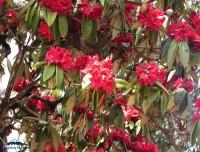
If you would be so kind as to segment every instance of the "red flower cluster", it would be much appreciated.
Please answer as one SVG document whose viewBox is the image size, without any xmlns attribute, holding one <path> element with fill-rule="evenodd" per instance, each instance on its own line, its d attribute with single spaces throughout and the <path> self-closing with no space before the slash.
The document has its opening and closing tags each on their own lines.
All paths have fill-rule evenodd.
<svg viewBox="0 0 200 152">
<path fill-rule="evenodd" d="M 91 150 L 87 150 L 86 152 L 104 152 L 104 150 L 102 149 L 95 149 Z"/>
<path fill-rule="evenodd" d="M 86 105 L 82 105 L 79 107 L 76 105 L 74 105 L 73 110 L 75 113 L 85 113 L 86 111 L 87 106 Z"/>
<path fill-rule="evenodd" d="M 44 152 L 56 152 L 53 146 L 51 143 L 47 142 L 46 146 L 44 150 Z M 58 147 L 58 151 L 57 152 L 66 152 L 66 150 L 59 142 Z"/>
<path fill-rule="evenodd" d="M 81 70 L 81 72 L 84 76 L 85 75 L 89 73 L 90 73 L 92 77 L 90 79 L 91 83 L 92 83 L 90 87 L 93 89 L 97 90 L 101 88 L 107 92 L 109 94 L 111 93 L 114 88 L 114 83 L 115 83 L 112 70 L 111 71 L 112 65 L 112 64 L 111 60 L 107 59 L 100 61 L 98 55 L 94 56 L 89 58 L 85 69 Z"/>
<path fill-rule="evenodd" d="M 90 56 L 84 55 L 80 55 L 82 56 L 75 56 L 75 60 L 74 64 L 73 69 L 79 72 L 84 69 L 88 61 L 89 57 Z"/>
<path fill-rule="evenodd" d="M 160 27 L 163 23 L 165 19 L 164 15 L 164 11 L 158 9 L 153 7 L 150 3 L 147 3 L 148 8 L 147 9 L 145 12 L 142 12 L 140 9 L 139 14 L 137 17 L 140 23 L 148 27 L 153 31 L 158 31 Z"/>
<path fill-rule="evenodd" d="M 170 24 L 167 29 L 167 34 L 170 38 L 174 38 L 177 41 L 182 41 L 193 38 L 194 36 L 194 30 L 187 22 L 183 22 L 179 23 L 174 22 Z"/>
<path fill-rule="evenodd" d="M 4 0 L 0 0 L 0 9 L 1 9 L 4 2 Z"/>
<path fill-rule="evenodd" d="M 51 48 L 50 48 L 46 54 L 46 58 L 45 56 L 46 61 L 52 64 L 56 64 L 60 66 L 64 71 L 66 71 L 73 67 L 73 61 L 71 57 L 71 52 L 70 52 L 67 50 L 63 48 L 57 47 L 53 47 Z"/>
<path fill-rule="evenodd" d="M 50 8 L 50 11 L 53 12 L 57 12 L 58 15 L 62 14 L 63 15 L 64 15 L 70 12 L 72 7 L 72 0 L 35 0 L 41 3 L 40 4 Z"/>
<path fill-rule="evenodd" d="M 133 14 L 136 8 L 137 7 L 133 4 L 129 3 L 125 3 L 125 10 L 126 16 L 129 22 L 129 23 L 133 23 L 133 21 L 134 21 L 132 16 L 130 15 Z"/>
<path fill-rule="evenodd" d="M 30 83 L 28 79 L 27 81 L 24 76 L 21 76 L 17 82 L 15 85 L 14 83 L 13 90 L 18 92 L 22 91 L 24 87 L 28 85 Z"/>
<path fill-rule="evenodd" d="M 95 117 L 95 113 L 94 115 L 93 111 L 89 110 L 91 111 L 88 111 L 87 118 L 89 119 L 93 119 Z"/>
<path fill-rule="evenodd" d="M 122 42 L 126 42 L 131 43 L 133 40 L 133 35 L 132 34 L 128 34 L 125 36 L 117 35 L 117 37 L 111 42 L 117 43 Z"/>
<path fill-rule="evenodd" d="M 50 110 L 50 106 L 46 103 L 42 101 L 35 98 L 32 98 L 28 100 L 28 106 L 32 108 L 36 107 L 38 110 L 42 112 L 44 110 L 48 110 L 49 111 Z M 56 101 L 54 97 L 50 95 L 44 95 L 40 97 L 43 97 L 41 98 L 47 99 L 52 102 L 55 102 Z"/>
<path fill-rule="evenodd" d="M 136 68 L 136 72 L 135 70 L 134 75 L 139 77 L 138 82 L 140 85 L 144 84 L 146 86 L 151 85 L 149 86 L 153 86 L 155 82 L 160 81 L 158 82 L 163 83 L 165 80 L 166 76 L 166 72 L 163 70 L 159 69 L 156 63 L 154 62 L 149 62 L 149 63 L 144 66 L 143 67 L 140 63 Z"/>
<path fill-rule="evenodd" d="M 99 125 L 97 121 L 94 121 L 94 126 L 93 130 L 88 130 L 87 134 L 85 135 L 88 137 L 93 137 L 95 141 L 97 138 L 101 133 L 104 129 L 103 128 L 99 128 Z"/>
<path fill-rule="evenodd" d="M 89 19 L 93 20 L 100 19 L 102 15 L 103 9 L 100 5 L 94 3 L 93 5 L 93 3 L 89 3 L 89 2 L 88 0 L 84 0 L 83 2 L 82 0 L 82 4 L 78 4 L 78 7 L 80 11 L 81 11 L 83 16 Z"/>
<path fill-rule="evenodd" d="M 190 16 L 190 20 L 194 29 L 195 33 L 194 33 L 195 35 L 190 43 L 191 43 L 194 49 L 195 50 L 199 52 L 200 52 L 200 25 L 199 27 L 200 23 L 200 14 L 195 13 L 191 13 Z"/>
<path fill-rule="evenodd" d="M 135 122 L 141 119 L 141 114 L 140 116 L 139 111 L 132 106 L 128 107 L 123 107 L 123 111 L 125 116 L 126 121 L 129 121 L 132 117 Z"/>
<path fill-rule="evenodd" d="M 185 78 L 187 79 L 180 78 L 179 79 L 175 81 L 174 85 L 175 89 L 183 88 L 189 92 L 192 92 L 194 89 L 194 87 L 192 79 L 189 79 Z"/>
<path fill-rule="evenodd" d="M 114 128 L 110 134 L 110 138 L 114 141 L 119 141 L 124 144 L 126 144 L 127 149 L 132 150 L 135 152 L 159 152 L 157 145 L 151 142 L 139 142 L 137 141 L 133 142 L 132 143 L 130 138 L 124 131 L 120 130 L 116 131 Z"/>
<path fill-rule="evenodd" d="M 39 31 L 42 36 L 43 39 L 46 40 L 53 41 L 54 39 L 53 33 L 52 32 L 48 25 L 46 23 L 40 22 Z"/>
<path fill-rule="evenodd" d="M 17 11 L 16 13 L 14 10 L 12 10 L 8 12 L 7 17 L 8 21 L 7 19 L 7 28 L 11 28 L 15 26 L 18 26 L 20 21 L 18 17 Z"/>
<path fill-rule="evenodd" d="M 200 97 L 196 100 L 195 105 L 195 106 L 197 110 L 197 112 L 200 112 Z"/>
<path fill-rule="evenodd" d="M 114 99 L 114 103 L 117 105 L 123 105 L 125 108 L 127 104 L 127 102 L 124 98 L 120 98 L 115 100 Z"/>
</svg>

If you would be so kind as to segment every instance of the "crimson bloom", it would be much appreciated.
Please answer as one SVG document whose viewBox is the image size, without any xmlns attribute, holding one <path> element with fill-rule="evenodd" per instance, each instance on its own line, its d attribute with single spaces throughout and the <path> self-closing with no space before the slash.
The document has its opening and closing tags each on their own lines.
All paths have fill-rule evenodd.
<svg viewBox="0 0 200 152">
<path fill-rule="evenodd" d="M 125 116 L 126 121 L 129 121 L 132 117 L 134 120 L 135 121 L 139 121 L 137 120 L 141 119 L 141 114 L 140 116 L 139 111 L 132 106 L 128 107 L 123 107 L 123 111 Z"/>
<path fill-rule="evenodd" d="M 189 92 L 192 92 L 194 89 L 194 87 L 192 79 L 187 79 L 179 78 L 179 79 L 175 81 L 174 85 L 175 89 L 183 88 Z"/>
<path fill-rule="evenodd" d="M 14 10 L 12 10 L 8 12 L 7 15 L 8 20 L 7 21 L 7 26 L 6 24 L 7 28 L 11 28 L 15 26 L 18 26 L 20 21 L 18 17 L 17 11 L 16 13 Z"/>
<path fill-rule="evenodd" d="M 38 110 L 42 112 L 44 110 L 50 110 L 50 106 L 46 103 L 40 100 L 39 99 L 36 106 Z M 52 102 L 55 102 L 56 101 L 54 97 L 50 95 L 44 95 L 40 97 L 43 97 L 41 98 L 47 99 Z"/>
<path fill-rule="evenodd" d="M 58 15 L 65 15 L 71 11 L 72 5 L 72 0 L 35 0 L 41 3 L 40 4 L 50 8 L 50 11 L 55 12 L 57 12 Z"/>
<path fill-rule="evenodd" d="M 140 9 L 139 14 L 137 17 L 140 23 L 148 27 L 153 31 L 158 31 L 160 27 L 163 23 L 165 20 L 164 13 L 165 12 L 161 10 L 153 7 L 152 4 L 148 3 L 147 2 L 147 7 L 148 7 L 146 11 L 144 12 L 143 13 Z"/>
<path fill-rule="evenodd" d="M 190 39 L 194 37 L 194 30 L 187 22 L 183 22 L 179 23 L 174 22 L 170 24 L 167 29 L 167 34 L 170 38 L 174 38 L 177 41 L 184 41 L 188 39 Z"/>
<path fill-rule="evenodd" d="M 56 152 L 53 146 L 51 143 L 47 142 L 46 146 L 44 150 L 44 152 Z M 66 150 L 59 142 L 58 147 L 58 151 L 57 152 L 66 152 Z"/>
<path fill-rule="evenodd" d="M 73 67 L 73 62 L 71 56 L 71 52 L 70 52 L 67 50 L 63 48 L 57 47 L 53 47 L 51 48 L 50 48 L 46 54 L 46 58 L 45 56 L 46 61 L 52 64 L 56 64 L 60 66 L 64 71 L 66 71 Z"/>
<path fill-rule="evenodd" d="M 53 41 L 54 39 L 53 33 L 52 32 L 48 25 L 46 23 L 40 22 L 39 31 L 42 36 L 43 39 L 46 40 Z"/>
<path fill-rule="evenodd" d="M 140 63 L 136 68 L 136 71 L 134 73 L 135 76 L 138 76 L 138 82 L 140 85 L 144 84 L 146 86 L 151 85 L 149 86 L 153 86 L 157 81 L 161 83 L 163 83 L 166 77 L 166 72 L 163 70 L 159 69 L 156 63 L 154 62 L 149 62 L 149 63 L 144 66 L 143 67 Z"/>
<path fill-rule="evenodd" d="M 103 9 L 103 7 L 97 4 L 93 3 L 89 3 L 89 1 L 85 0 L 84 2 L 83 0 L 81 4 L 78 4 L 78 7 L 80 11 L 81 11 L 83 16 L 89 19 L 93 20 L 100 19 L 102 15 Z"/>
<path fill-rule="evenodd" d="M 91 84 L 90 88 L 97 90 L 101 88 L 104 90 L 109 94 L 111 93 L 114 88 L 114 82 L 115 84 L 113 73 L 111 69 L 112 68 L 112 64 L 111 60 L 107 59 L 100 61 L 98 55 L 94 56 L 89 58 L 87 63 L 85 69 L 81 70 L 81 74 L 85 75 L 89 73 L 90 73 L 92 77 L 90 78 Z"/>
<path fill-rule="evenodd" d="M 0 0 L 0 9 L 1 9 L 4 2 L 4 0 Z"/>
<path fill-rule="evenodd" d="M 116 41 L 116 43 L 123 42 L 128 42 L 129 43 L 133 41 L 133 35 L 132 34 L 128 34 L 124 36 L 120 35 L 116 35 L 118 36 L 113 40 L 111 40 L 115 43 Z"/>
<path fill-rule="evenodd" d="M 94 124 L 93 130 L 88 130 L 87 134 L 85 135 L 88 137 L 93 137 L 95 141 L 97 138 L 101 133 L 104 129 L 99 127 L 99 124 L 95 119 Z"/>
<path fill-rule="evenodd" d="M 118 105 L 121 105 L 126 106 L 127 105 L 127 101 L 123 98 L 118 99 L 114 100 L 114 103 Z"/>
<path fill-rule="evenodd" d="M 27 81 L 24 76 L 21 76 L 17 82 L 15 85 L 14 83 L 13 90 L 18 92 L 22 91 L 24 87 L 30 83 L 28 79 Z"/>
</svg>

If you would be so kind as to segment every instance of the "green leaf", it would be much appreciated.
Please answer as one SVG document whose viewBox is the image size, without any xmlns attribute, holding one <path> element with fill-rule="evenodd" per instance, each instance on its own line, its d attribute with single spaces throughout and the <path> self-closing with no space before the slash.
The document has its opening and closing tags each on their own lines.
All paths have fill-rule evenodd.
<svg viewBox="0 0 200 152">
<path fill-rule="evenodd" d="M 156 91 L 147 98 L 147 100 L 146 100 L 144 105 L 146 106 L 147 105 L 153 102 L 160 94 L 160 90 L 158 90 Z"/>
<path fill-rule="evenodd" d="M 46 82 L 48 80 L 54 75 L 56 67 L 55 69 L 55 65 L 53 65 L 49 63 L 48 64 L 45 68 L 43 74 L 43 82 Z"/>
<path fill-rule="evenodd" d="M 172 39 L 168 38 L 169 39 L 166 39 L 163 43 L 161 47 L 162 52 L 161 53 L 161 59 L 164 59 L 167 55 L 167 53 L 170 47 L 171 42 L 172 44 Z"/>
<path fill-rule="evenodd" d="M 113 122 L 116 118 L 118 115 L 118 111 L 119 107 L 118 106 L 114 106 L 111 110 L 108 118 L 108 122 Z"/>
<path fill-rule="evenodd" d="M 174 39 L 171 44 L 167 53 L 167 57 L 168 69 L 170 70 L 171 69 L 174 62 L 174 58 L 175 59 L 178 47 L 178 44 Z"/>
<path fill-rule="evenodd" d="M 22 9 L 19 13 L 18 16 L 21 17 L 26 11 L 35 1 L 36 0 L 32 0 L 28 2 Z"/>
<path fill-rule="evenodd" d="M 190 53 L 189 47 L 187 42 L 185 41 L 181 41 L 179 44 L 179 53 L 181 60 L 182 63 L 184 67 L 187 67 L 188 63 L 189 63 Z"/>
<path fill-rule="evenodd" d="M 63 143 L 61 138 L 57 131 L 56 130 L 52 125 L 50 125 L 51 135 L 52 143 L 55 150 L 55 152 L 58 152 L 58 144 L 61 144 L 63 148 Z"/>
<path fill-rule="evenodd" d="M 156 85 L 158 86 L 164 90 L 167 94 L 169 94 L 168 90 L 159 82 L 157 80 Z"/>
<path fill-rule="evenodd" d="M 200 53 L 198 52 L 194 54 L 194 57 L 192 61 L 192 65 L 196 66 L 194 65 L 200 65 Z"/>
<path fill-rule="evenodd" d="M 52 29 L 55 40 L 56 44 L 59 45 L 60 41 L 60 36 L 58 24 L 57 20 L 55 20 L 52 26 Z"/>
<path fill-rule="evenodd" d="M 125 120 L 124 112 L 123 111 L 121 107 L 119 108 L 118 109 L 118 114 L 116 120 L 115 118 L 115 123 L 116 123 L 118 127 L 123 128 L 124 128 Z"/>
<path fill-rule="evenodd" d="M 89 39 L 92 32 L 92 28 L 93 24 L 92 26 L 92 20 L 90 20 L 85 17 L 84 16 L 81 27 L 81 32 L 84 39 L 85 40 Z"/>
<path fill-rule="evenodd" d="M 53 12 L 49 11 L 48 13 L 47 11 L 47 20 L 46 21 L 49 27 L 51 27 L 55 20 L 56 20 L 57 12 Z"/>
<path fill-rule="evenodd" d="M 116 88 L 128 88 L 126 87 L 131 86 L 129 85 L 131 84 L 126 81 L 122 79 L 115 79 L 116 84 Z"/>
<path fill-rule="evenodd" d="M 135 45 L 138 45 L 138 43 L 140 39 L 140 37 L 142 33 L 143 28 L 142 27 L 138 27 L 140 28 L 137 28 L 135 40 Z"/>
<path fill-rule="evenodd" d="M 59 18 L 59 30 L 62 37 L 66 37 L 68 32 L 68 24 L 67 17 L 63 15 L 60 15 Z"/>
<path fill-rule="evenodd" d="M 163 93 L 161 96 L 161 111 L 163 115 L 166 111 L 167 107 L 167 98 L 165 94 Z"/>
<path fill-rule="evenodd" d="M 63 111 L 62 106 L 62 104 L 60 102 L 58 105 L 57 103 L 56 110 L 57 111 L 59 115 L 61 115 Z"/>
<path fill-rule="evenodd" d="M 125 4 L 124 0 L 120 0 L 120 9 L 123 13 L 125 10 Z"/>
<path fill-rule="evenodd" d="M 56 68 L 56 86 L 57 88 L 61 88 L 63 81 L 64 77 L 64 73 L 62 69 L 57 65 Z"/>
<path fill-rule="evenodd" d="M 7 57 L 7 66 L 9 73 L 11 73 L 12 67 L 12 65 L 9 59 Z"/>
<path fill-rule="evenodd" d="M 91 130 L 93 130 L 94 126 L 94 119 L 87 119 L 88 128 Z"/>
<path fill-rule="evenodd" d="M 74 94 L 70 97 L 69 98 L 66 104 L 66 114 L 69 115 L 72 111 L 73 107 L 75 103 L 75 94 Z"/>
<path fill-rule="evenodd" d="M 193 126 L 192 129 L 190 136 L 190 139 L 191 145 L 195 145 L 197 142 L 198 141 L 199 143 L 200 137 L 199 133 L 200 129 L 200 120 L 197 120 Z"/>
<path fill-rule="evenodd" d="M 91 44 L 96 42 L 97 38 L 96 40 L 97 32 L 97 21 L 96 20 L 92 20 L 92 31 L 89 38 L 86 40 L 86 42 Z"/>
<path fill-rule="evenodd" d="M 37 2 L 35 3 L 33 4 L 35 5 L 31 6 L 30 11 L 28 17 L 28 19 L 27 24 L 26 24 L 28 29 L 30 29 L 33 22 L 33 17 L 37 8 L 39 3 Z"/>
<path fill-rule="evenodd" d="M 33 32 L 35 32 L 38 26 L 39 21 L 40 17 L 40 14 L 41 6 L 39 3 L 37 10 L 36 8 L 36 12 L 34 16 L 33 15 L 33 19 L 32 28 Z"/>
<path fill-rule="evenodd" d="M 63 98 L 62 103 L 64 106 L 66 104 L 70 96 L 72 96 L 74 94 L 74 90 L 73 87 L 68 87 L 66 90 L 66 92 Z"/>
</svg>

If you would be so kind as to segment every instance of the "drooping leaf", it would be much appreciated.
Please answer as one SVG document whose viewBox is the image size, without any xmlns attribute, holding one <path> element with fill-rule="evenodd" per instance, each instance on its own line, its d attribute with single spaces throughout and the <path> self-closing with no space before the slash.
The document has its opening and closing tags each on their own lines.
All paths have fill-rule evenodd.
<svg viewBox="0 0 200 152">
<path fill-rule="evenodd" d="M 68 24 L 67 17 L 63 15 L 60 15 L 59 18 L 59 30 L 62 37 L 66 37 L 68 32 Z"/>
<path fill-rule="evenodd" d="M 130 95 L 127 103 L 127 106 L 132 106 L 135 102 L 135 95 L 133 94 L 134 95 Z"/>
<path fill-rule="evenodd" d="M 66 111 L 66 114 L 69 115 L 72 111 L 73 107 L 75 103 L 75 94 L 74 94 L 70 97 L 69 98 L 66 104 L 66 109 L 65 107 Z"/>
<path fill-rule="evenodd" d="M 156 85 L 157 85 L 161 88 L 168 94 L 169 94 L 168 90 L 159 82 L 157 80 Z"/>
<path fill-rule="evenodd" d="M 176 56 L 178 48 L 178 43 L 174 40 L 173 40 L 170 45 L 169 49 L 167 53 L 167 57 L 168 69 L 170 70 L 171 69 L 174 62 L 174 60 Z"/>
<path fill-rule="evenodd" d="M 116 118 L 118 115 L 118 111 L 119 107 L 117 106 L 113 106 L 115 107 L 112 107 L 108 118 L 108 122 L 113 122 Z"/>
<path fill-rule="evenodd" d="M 198 144 L 196 143 L 200 141 L 200 137 L 199 133 L 200 129 L 200 120 L 197 120 L 193 126 L 191 131 L 190 134 L 190 139 L 191 145 L 193 145 Z"/>
<path fill-rule="evenodd" d="M 165 93 L 164 92 L 161 96 L 161 111 L 163 115 L 166 111 L 167 107 L 167 97 Z"/>
<path fill-rule="evenodd" d="M 61 88 L 63 81 L 64 77 L 64 73 L 62 69 L 58 66 L 56 66 L 56 86 L 57 88 Z"/>
<path fill-rule="evenodd" d="M 121 107 L 118 109 L 118 113 L 117 117 L 114 122 L 115 122 L 118 127 L 123 128 L 124 128 L 125 118 L 124 113 Z"/>
<path fill-rule="evenodd" d="M 54 67 L 56 66 L 49 63 L 48 64 L 45 68 L 43 74 L 43 82 L 46 82 L 48 80 L 54 75 L 56 67 Z"/>
<path fill-rule="evenodd" d="M 156 91 L 147 98 L 147 100 L 146 100 L 144 105 L 146 106 L 147 105 L 153 102 L 160 94 L 160 90 L 158 90 Z"/>
<path fill-rule="evenodd" d="M 110 25 L 111 23 L 112 31 L 112 41 L 120 32 L 121 27 L 120 29 L 121 26 L 121 16 L 119 15 L 117 16 L 112 19 Z"/>
<path fill-rule="evenodd" d="M 35 4 L 31 6 L 30 11 L 28 17 L 27 24 L 26 24 L 28 29 L 30 29 L 32 25 L 33 21 L 33 17 L 35 14 L 35 12 L 37 8 L 39 3 L 37 2 L 35 3 L 33 3 Z"/>
<path fill-rule="evenodd" d="M 125 4 L 124 0 L 120 0 L 120 8 L 121 12 L 124 12 L 125 8 Z"/>
<path fill-rule="evenodd" d="M 22 9 L 19 13 L 18 16 L 21 17 L 26 11 L 35 1 L 36 0 L 32 0 L 28 2 Z"/>
<path fill-rule="evenodd" d="M 65 105 L 67 102 L 70 96 L 71 97 L 74 93 L 74 88 L 72 87 L 68 87 L 66 90 L 65 94 L 62 101 L 62 105 Z"/>
<path fill-rule="evenodd" d="M 60 41 L 60 34 L 57 20 L 56 19 L 52 25 L 52 29 L 55 40 L 56 44 L 59 45 Z"/>
<path fill-rule="evenodd" d="M 170 47 L 171 42 L 172 44 L 172 39 L 169 38 L 165 40 L 161 46 L 161 59 L 164 59 L 167 55 L 169 53 L 167 53 Z"/>
<path fill-rule="evenodd" d="M 81 27 L 81 32 L 84 39 L 85 40 L 89 39 L 91 35 L 92 31 L 92 20 L 88 19 L 85 17 L 84 16 Z"/>
<path fill-rule="evenodd" d="M 180 57 L 181 61 L 184 67 L 187 67 L 188 63 L 189 63 L 190 53 L 189 47 L 187 42 L 185 41 L 181 41 L 179 44 L 179 52 L 178 50 Z"/>
<path fill-rule="evenodd" d="M 49 11 L 48 13 L 47 11 L 47 20 L 46 21 L 49 27 L 51 27 L 55 20 L 56 20 L 57 12 L 53 12 Z"/>
<path fill-rule="evenodd" d="M 130 84 L 126 81 L 122 79 L 115 79 L 116 84 L 116 88 L 127 88 Z"/>
</svg>

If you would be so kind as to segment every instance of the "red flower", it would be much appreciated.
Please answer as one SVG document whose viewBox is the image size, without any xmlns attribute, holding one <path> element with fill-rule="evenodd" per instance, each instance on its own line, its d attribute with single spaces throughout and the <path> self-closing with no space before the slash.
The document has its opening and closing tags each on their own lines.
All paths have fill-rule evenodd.
<svg viewBox="0 0 200 152">
<path fill-rule="evenodd" d="M 199 116 L 199 112 L 197 111 L 193 116 L 192 124 L 193 123 L 194 124 L 200 117 Z"/>
<path fill-rule="evenodd" d="M 0 9 L 1 9 L 4 2 L 4 0 L 0 0 Z"/>
<path fill-rule="evenodd" d="M 132 150 L 134 150 L 136 152 L 159 152 L 158 146 L 155 144 L 151 142 L 142 142 L 144 143 L 140 142 L 133 142 L 132 145 Z"/>
<path fill-rule="evenodd" d="M 163 83 L 166 77 L 166 72 L 164 70 L 160 70 L 156 64 L 155 62 L 149 62 L 149 63 L 144 66 L 143 67 L 140 63 L 136 68 L 136 72 L 135 70 L 134 75 L 139 77 L 138 82 L 140 85 L 144 84 L 146 86 L 151 85 L 149 86 L 153 86 L 158 80 L 161 83 Z"/>
<path fill-rule="evenodd" d="M 23 76 L 21 76 L 17 82 L 15 85 L 14 83 L 13 90 L 18 92 L 22 91 L 24 87 L 28 85 L 30 83 L 29 80 L 25 80 L 25 77 Z"/>
<path fill-rule="evenodd" d="M 132 106 L 128 107 L 123 107 L 123 111 L 125 116 L 126 121 L 129 121 L 132 117 L 134 120 L 135 121 L 139 121 L 137 120 L 141 119 L 141 114 L 140 116 L 139 111 Z"/>
<path fill-rule="evenodd" d="M 114 103 L 118 105 L 123 105 L 125 108 L 127 104 L 127 101 L 123 98 L 121 98 L 119 99 L 114 100 Z"/>
<path fill-rule="evenodd" d="M 174 23 L 170 23 L 172 24 L 168 26 L 167 30 L 167 34 L 170 38 L 174 38 L 177 41 L 185 41 L 185 40 L 193 38 L 195 35 L 194 30 L 187 22 L 183 22 L 179 23 L 173 22 Z"/>
<path fill-rule="evenodd" d="M 76 105 L 74 105 L 73 110 L 75 113 L 85 113 L 86 111 L 87 106 L 86 105 L 82 105 L 79 107 Z"/>
<path fill-rule="evenodd" d="M 103 128 L 99 128 L 99 125 L 97 121 L 94 121 L 94 125 L 93 130 L 88 130 L 87 134 L 85 135 L 88 137 L 93 137 L 94 139 L 95 141 L 99 135 L 100 135 L 103 130 Z"/>
<path fill-rule="evenodd" d="M 36 106 L 38 110 L 42 112 L 44 110 L 50 110 L 50 106 L 46 103 L 40 100 L 39 99 Z M 55 98 L 53 96 L 49 95 L 43 95 L 42 98 L 47 99 L 52 102 L 55 102 Z"/>
<path fill-rule="evenodd" d="M 53 33 L 52 32 L 48 25 L 46 23 L 40 22 L 40 24 L 39 31 L 42 36 L 43 39 L 46 40 L 53 41 L 54 39 Z"/>
<path fill-rule="evenodd" d="M 90 87 L 93 89 L 97 90 L 101 88 L 107 92 L 109 94 L 111 93 L 114 88 L 114 83 L 115 83 L 112 70 L 111 71 L 112 65 L 112 64 L 111 60 L 107 59 L 100 61 L 98 55 L 94 56 L 89 58 L 85 69 L 81 70 L 81 74 L 85 75 L 89 73 L 93 76 L 90 79 L 91 83 L 92 83 Z"/>
<path fill-rule="evenodd" d="M 58 116 L 56 120 L 58 120 L 54 123 L 57 125 L 60 125 L 62 122 L 62 117 L 60 116 Z"/>
<path fill-rule="evenodd" d="M 195 33 L 200 36 L 200 25 L 199 27 L 200 23 L 200 14 L 193 12 L 190 14 L 190 20 L 195 30 Z"/>
<path fill-rule="evenodd" d="M 17 11 L 16 13 L 14 10 L 12 10 L 8 12 L 7 17 L 8 18 L 7 23 L 7 28 L 11 28 L 15 26 L 18 26 L 20 21 L 18 17 Z"/>
<path fill-rule="evenodd" d="M 147 9 L 145 12 L 142 12 L 140 9 L 139 14 L 137 17 L 140 23 L 148 27 L 153 31 L 158 31 L 160 27 L 163 23 L 165 19 L 164 15 L 164 11 L 158 9 L 153 7 L 150 3 L 147 3 L 148 8 Z"/>
<path fill-rule="evenodd" d="M 195 106 L 198 112 L 200 111 L 200 97 L 196 100 L 195 105 Z"/>
<path fill-rule="evenodd" d="M 183 88 L 189 92 L 192 92 L 194 89 L 194 87 L 192 79 L 187 79 L 179 78 L 179 79 L 175 81 L 174 85 L 175 89 Z"/>
<path fill-rule="evenodd" d="M 87 2 L 89 1 L 86 1 L 82 2 L 82 4 L 78 4 L 78 7 L 80 11 L 81 11 L 83 16 L 89 19 L 93 20 L 100 19 L 102 15 L 103 10 L 102 6 L 101 6 L 97 4 Z"/>
<path fill-rule="evenodd" d="M 95 116 L 95 114 L 90 110 L 89 112 L 88 110 L 87 118 L 89 119 L 93 119 Z"/>
<path fill-rule="evenodd" d="M 113 40 L 111 41 L 115 43 L 116 42 L 117 43 L 122 42 L 126 42 L 131 43 L 133 40 L 133 35 L 132 34 L 128 34 L 125 36 L 117 35 L 117 37 Z"/>
<path fill-rule="evenodd" d="M 129 3 L 125 3 L 125 10 L 126 16 L 128 19 L 129 24 L 130 23 L 134 23 L 132 22 L 134 21 L 132 16 L 130 15 L 133 14 L 136 8 L 137 7 L 133 4 Z"/>
<path fill-rule="evenodd" d="M 55 12 L 57 12 L 58 15 L 63 14 L 61 15 L 65 15 L 71 11 L 72 5 L 72 0 L 35 0 L 41 3 L 40 4 L 50 8 L 50 11 Z"/>
<path fill-rule="evenodd" d="M 79 72 L 84 69 L 86 65 L 89 58 L 89 56 L 87 55 L 82 55 L 80 56 L 75 56 L 76 61 L 74 63 L 73 69 Z"/>
<path fill-rule="evenodd" d="M 44 152 L 55 152 L 55 150 L 52 144 L 48 142 L 47 142 L 46 146 L 44 150 Z M 58 152 L 66 152 L 66 150 L 59 142 L 58 147 Z"/>
<path fill-rule="evenodd" d="M 87 150 L 86 152 L 104 152 L 104 150 L 102 149 L 95 149 L 91 150 Z"/>
<path fill-rule="evenodd" d="M 51 48 L 50 48 L 46 54 L 46 58 L 45 56 L 46 61 L 52 64 L 56 64 L 58 65 L 65 71 L 69 70 L 71 67 L 72 69 L 73 63 L 71 56 L 71 52 L 70 52 L 67 50 L 63 48 L 57 47 L 53 47 Z"/>
</svg>

